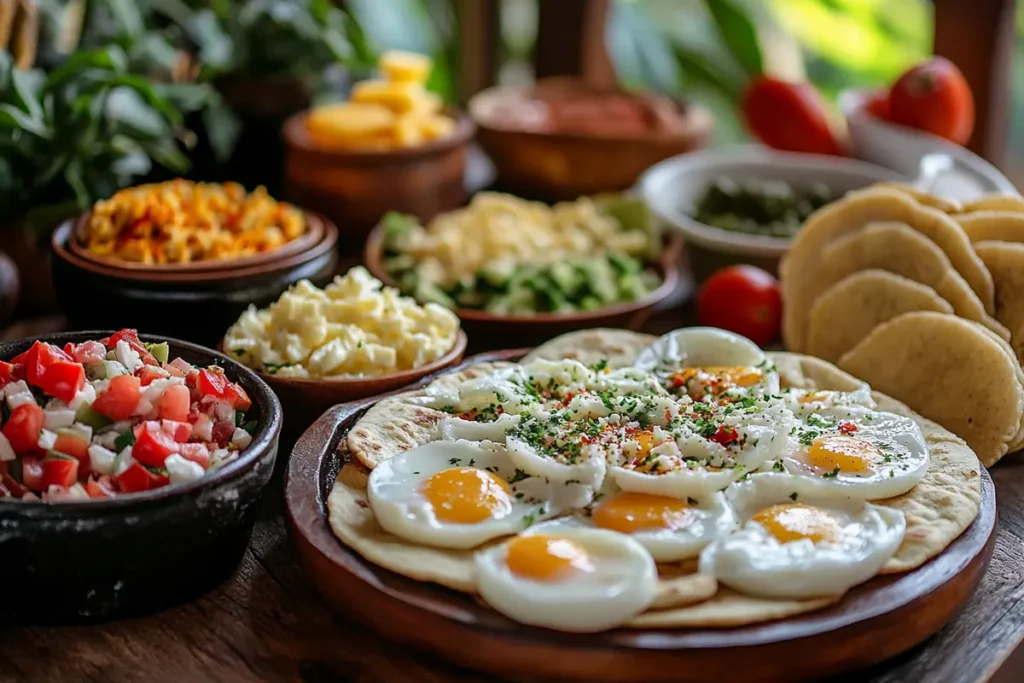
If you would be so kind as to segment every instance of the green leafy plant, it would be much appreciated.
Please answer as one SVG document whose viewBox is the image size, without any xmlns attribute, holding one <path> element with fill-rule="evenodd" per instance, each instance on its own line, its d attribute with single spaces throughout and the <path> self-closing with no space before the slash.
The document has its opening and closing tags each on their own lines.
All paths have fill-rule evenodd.
<svg viewBox="0 0 1024 683">
<path fill-rule="evenodd" d="M 16 68 L 7 52 L 0 52 L 0 216 L 11 218 L 22 216 L 31 228 L 49 229 L 55 220 L 84 208 L 149 172 L 154 163 L 181 174 L 189 167 L 181 146 L 189 140 L 183 125 L 183 112 L 206 104 L 203 87 L 192 84 L 154 84 L 130 71 L 128 56 L 120 46 L 77 51 L 58 67 L 49 71 Z"/>
</svg>

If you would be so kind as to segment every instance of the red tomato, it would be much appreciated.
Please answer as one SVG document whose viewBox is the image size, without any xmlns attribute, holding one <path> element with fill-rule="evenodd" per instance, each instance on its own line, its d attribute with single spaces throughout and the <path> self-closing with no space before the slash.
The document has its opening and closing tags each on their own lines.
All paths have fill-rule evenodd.
<svg viewBox="0 0 1024 683">
<path fill-rule="evenodd" d="M 79 435 L 67 433 L 58 433 L 54 446 L 52 450 L 70 456 L 74 457 L 80 461 L 88 458 L 88 453 L 89 441 Z"/>
<path fill-rule="evenodd" d="M 201 465 L 204 469 L 208 469 L 210 460 L 210 450 L 204 443 L 185 443 L 180 446 L 180 455 L 186 459 Z"/>
<path fill-rule="evenodd" d="M 14 408 L 7 422 L 0 431 L 4 434 L 17 454 L 31 453 L 38 449 L 37 445 L 43 421 L 43 411 L 39 406 L 33 403 L 27 403 Z"/>
<path fill-rule="evenodd" d="M 82 364 L 72 361 L 58 360 L 48 365 L 35 383 L 45 394 L 59 399 L 67 403 L 74 399 L 75 395 L 85 384 L 85 372 Z"/>
<path fill-rule="evenodd" d="M 25 369 L 23 365 L 4 362 L 0 360 L 0 389 L 15 380 L 24 379 L 25 375 Z"/>
<path fill-rule="evenodd" d="M 158 488 L 166 486 L 170 484 L 170 480 L 168 474 L 162 471 L 158 473 L 150 473 L 153 478 L 153 482 L 151 488 Z"/>
<path fill-rule="evenodd" d="M 139 432 L 132 450 L 132 455 L 138 462 L 151 467 L 163 467 L 167 457 L 173 453 L 178 452 L 179 446 L 172 436 L 158 428 L 153 430 L 147 422 Z"/>
<path fill-rule="evenodd" d="M 38 491 L 43 489 L 43 458 L 35 456 L 25 456 L 21 458 L 22 482 L 26 488 Z"/>
<path fill-rule="evenodd" d="M 169 377 L 169 373 L 158 366 L 144 365 L 137 371 L 137 375 L 139 378 L 142 386 L 147 386 L 155 380 Z"/>
<path fill-rule="evenodd" d="M 104 475 L 97 479 L 91 478 L 87 481 L 85 487 L 87 492 L 91 498 L 98 498 L 111 497 L 115 495 L 110 476 Z"/>
<path fill-rule="evenodd" d="M 940 57 L 933 58 L 909 70 L 894 83 L 889 95 L 891 121 L 929 132 L 961 145 L 967 144 L 973 131 L 975 119 L 974 101 L 970 88 L 960 70 L 950 60 Z"/>
<path fill-rule="evenodd" d="M 136 462 L 131 465 L 123 472 L 114 479 L 120 491 L 125 493 L 129 493 L 149 490 L 154 487 L 155 479 L 153 475 L 143 466 Z"/>
<path fill-rule="evenodd" d="M 168 434 L 178 443 L 183 443 L 187 442 L 192 431 L 192 425 L 187 422 L 175 421 L 167 419 L 163 419 L 160 424 L 161 429 L 164 433 Z"/>
<path fill-rule="evenodd" d="M 866 109 L 875 117 L 882 120 L 890 120 L 890 106 L 889 97 L 887 92 L 873 94 L 866 102 Z"/>
<path fill-rule="evenodd" d="M 715 433 L 708 437 L 708 440 L 727 446 L 735 442 L 739 441 L 739 435 L 737 430 L 733 427 L 728 427 L 724 425 L 720 425 L 717 429 Z"/>
<path fill-rule="evenodd" d="M 251 407 L 252 403 L 244 389 L 238 384 L 229 382 L 225 389 L 224 398 L 230 402 L 235 410 L 246 411 Z"/>
<path fill-rule="evenodd" d="M 49 366 L 59 361 L 72 361 L 71 357 L 55 346 L 44 342 L 36 341 L 28 350 L 12 359 L 11 364 L 24 364 L 26 380 L 30 384 L 37 384 Z"/>
<path fill-rule="evenodd" d="M 697 317 L 699 324 L 725 329 L 747 337 L 759 345 L 767 345 L 776 339 L 780 329 L 782 302 L 780 286 L 776 278 L 765 271 L 749 265 L 740 265 L 726 268 L 712 275 L 701 287 L 697 301 Z"/>
<path fill-rule="evenodd" d="M 743 95 L 742 107 L 747 126 L 753 135 L 765 145 L 779 150 L 830 155 L 845 155 L 845 146 L 833 131 L 827 105 L 816 89 L 810 83 L 793 83 L 759 75 L 747 88 Z"/>
<path fill-rule="evenodd" d="M 212 440 L 219 444 L 221 446 L 226 446 L 233 434 L 235 429 L 235 424 L 232 422 L 222 421 L 218 421 L 213 425 L 212 432 Z"/>
<path fill-rule="evenodd" d="M 124 341 L 132 349 L 138 353 L 145 365 L 160 365 L 139 339 L 137 331 L 133 329 L 122 329 L 109 337 L 100 341 L 109 349 L 114 349 L 118 341 Z"/>
<path fill-rule="evenodd" d="M 10 495 L 16 498 L 20 498 L 29 491 L 28 487 L 19 482 L 10 474 L 6 463 L 0 463 L 0 481 L 8 491 Z M 24 464 L 22 467 L 24 473 Z"/>
<path fill-rule="evenodd" d="M 42 462 L 42 490 L 47 490 L 50 486 L 71 487 L 77 481 L 79 466 L 79 460 L 72 458 L 61 458 L 48 458 Z"/>
<path fill-rule="evenodd" d="M 93 409 L 103 415 L 115 421 L 125 420 L 130 417 L 138 405 L 140 397 L 140 382 L 137 377 L 126 375 L 119 375 L 111 379 L 107 389 L 95 399 L 92 405 Z"/>
<path fill-rule="evenodd" d="M 189 416 L 190 404 L 190 391 L 183 385 L 170 385 L 161 396 L 158 407 L 158 413 L 162 419 L 172 420 L 179 422 L 187 422 Z"/>
<path fill-rule="evenodd" d="M 223 373 L 209 369 L 203 369 L 198 372 L 196 387 L 201 396 L 205 396 L 224 397 L 226 389 L 230 383 Z"/>
</svg>

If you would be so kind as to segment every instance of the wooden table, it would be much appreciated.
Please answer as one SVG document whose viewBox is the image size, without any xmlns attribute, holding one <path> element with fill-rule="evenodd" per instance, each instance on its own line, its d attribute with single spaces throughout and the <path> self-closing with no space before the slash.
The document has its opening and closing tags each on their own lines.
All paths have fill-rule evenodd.
<svg viewBox="0 0 1024 683">
<path fill-rule="evenodd" d="M 0 629 L 0 680 L 54 683 L 144 681 L 151 683 L 281 681 L 315 683 L 473 683 L 492 679 L 402 649 L 329 611 L 310 587 L 296 561 L 282 518 L 281 466 L 288 452 L 283 449 L 264 509 L 248 551 L 235 577 L 195 602 L 148 617 L 85 627 Z M 907 654 L 872 669 L 838 679 L 844 683 L 969 683 L 988 680 L 1006 683 L 1024 680 L 1024 649 L 1016 652 L 1024 634 L 1024 459 L 1016 455 L 1003 461 L 992 471 L 999 505 L 998 537 L 989 573 L 962 614 L 933 638 Z M 656 334 L 672 329 L 691 317 L 689 311 L 677 307 L 657 314 L 647 327 Z M 59 318 L 7 330 L 6 338 L 59 330 Z"/>
</svg>

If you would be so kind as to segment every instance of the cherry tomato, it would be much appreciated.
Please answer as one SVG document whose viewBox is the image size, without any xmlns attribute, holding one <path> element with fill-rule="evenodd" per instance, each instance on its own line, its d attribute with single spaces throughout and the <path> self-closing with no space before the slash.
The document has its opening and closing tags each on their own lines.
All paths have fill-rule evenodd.
<svg viewBox="0 0 1024 683">
<path fill-rule="evenodd" d="M 909 70 L 894 83 L 890 92 L 890 117 L 892 121 L 928 132 L 962 145 L 967 143 L 973 131 L 975 119 L 974 101 L 970 88 L 960 70 L 950 61 L 941 57 L 935 57 Z"/>
<path fill-rule="evenodd" d="M 43 422 L 43 411 L 39 406 L 33 403 L 26 403 L 15 408 L 11 413 L 7 422 L 2 428 L 2 432 L 7 438 L 15 452 L 19 454 L 34 452 L 38 449 L 37 445 Z"/>
<path fill-rule="evenodd" d="M 245 391 L 240 385 L 233 383 L 228 383 L 224 392 L 224 398 L 231 403 L 235 410 L 247 411 L 252 405 L 251 400 Z"/>
<path fill-rule="evenodd" d="M 829 155 L 845 155 L 845 146 L 832 129 L 828 107 L 819 92 L 809 83 L 793 83 L 759 75 L 752 81 L 743 94 L 742 108 L 747 126 L 753 135 L 765 145 L 779 150 Z"/>
<path fill-rule="evenodd" d="M 865 105 L 866 109 L 875 117 L 882 120 L 891 120 L 889 96 L 887 92 L 873 94 L 867 101 Z"/>
<path fill-rule="evenodd" d="M 137 377 L 126 375 L 119 375 L 112 378 L 106 390 L 97 397 L 92 405 L 93 410 L 115 421 L 129 419 L 138 405 L 140 397 L 140 382 Z"/>
<path fill-rule="evenodd" d="M 699 324 L 728 330 L 744 336 L 763 346 L 771 343 L 778 337 L 781 320 L 782 301 L 780 285 L 776 278 L 762 269 L 747 265 L 739 265 L 722 269 L 711 276 L 701 287 L 697 301 L 697 317 Z"/>
</svg>

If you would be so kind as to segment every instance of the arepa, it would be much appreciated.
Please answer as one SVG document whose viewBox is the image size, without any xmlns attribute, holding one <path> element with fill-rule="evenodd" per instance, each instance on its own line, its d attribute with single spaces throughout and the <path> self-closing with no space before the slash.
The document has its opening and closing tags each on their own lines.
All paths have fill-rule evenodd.
<svg viewBox="0 0 1024 683">
<path fill-rule="evenodd" d="M 1024 213 L 1017 213 L 1002 211 L 977 211 L 957 215 L 953 218 L 961 225 L 972 244 L 989 241 L 1024 242 Z"/>
<path fill-rule="evenodd" d="M 962 207 L 961 211 L 965 213 L 969 212 L 986 211 L 1007 211 L 1024 213 L 1024 198 L 1019 195 L 1001 194 L 989 194 L 968 202 Z"/>
</svg>

